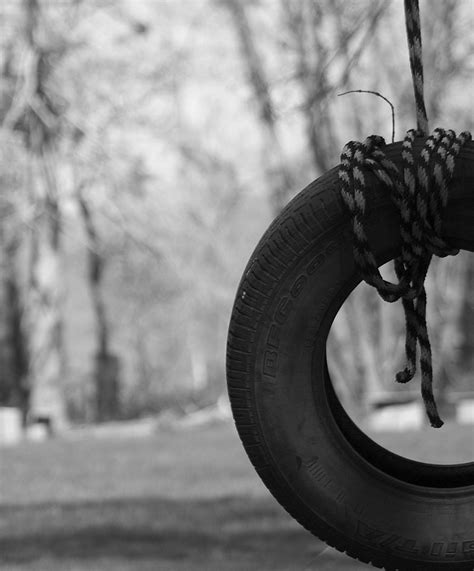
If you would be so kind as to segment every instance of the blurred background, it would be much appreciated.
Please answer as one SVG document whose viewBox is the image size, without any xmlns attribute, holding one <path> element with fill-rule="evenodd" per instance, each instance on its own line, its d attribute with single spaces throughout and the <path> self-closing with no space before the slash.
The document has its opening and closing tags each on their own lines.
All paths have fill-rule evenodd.
<svg viewBox="0 0 474 571">
<path fill-rule="evenodd" d="M 110 426 L 128 420 L 131 433 L 147 432 L 161 423 L 193 427 L 229 417 L 225 385 L 225 344 L 233 297 L 248 257 L 271 220 L 300 189 L 337 163 L 344 143 L 376 133 L 392 140 L 391 111 L 386 102 L 370 94 L 337 95 L 352 89 L 377 90 L 395 105 L 397 141 L 416 123 L 402 3 L 370 0 L 2 0 L 0 7 L 0 402 L 4 441 L 16 441 L 11 418 L 21 418 L 30 440 L 71 431 L 71 427 Z M 370 416 L 384 404 L 410 404 L 419 392 L 416 378 L 403 397 L 392 379 L 403 361 L 403 313 L 400 305 L 384 304 L 369 287 L 358 286 L 338 316 L 330 336 L 329 363 L 335 386 L 348 411 L 369 426 L 396 427 L 396 420 Z M 472 384 L 474 357 L 474 255 L 463 251 L 456 257 L 433 261 L 428 280 L 429 328 L 433 346 L 438 398 L 446 414 L 465 423 L 474 422 Z M 427 109 L 431 127 L 472 129 L 473 9 L 472 0 L 421 1 Z M 31 453 L 40 462 L 46 452 L 32 452 L 31 443 L 1 451 L 0 481 L 12 503 L 59 501 L 47 484 L 55 458 L 68 465 L 71 435 L 64 449 L 61 443 L 40 445 L 53 447 L 36 486 L 26 478 L 38 465 L 27 466 Z M 104 449 L 83 451 L 84 457 L 123 457 L 122 443 L 108 441 Z M 412 428 L 426 424 L 418 408 L 408 423 Z M 66 498 L 87 499 L 75 487 L 63 492 Z M 463 450 L 472 458 L 471 433 Z M 99 471 L 105 482 L 118 474 Z M 107 497 L 107 484 L 96 497 Z"/>
</svg>

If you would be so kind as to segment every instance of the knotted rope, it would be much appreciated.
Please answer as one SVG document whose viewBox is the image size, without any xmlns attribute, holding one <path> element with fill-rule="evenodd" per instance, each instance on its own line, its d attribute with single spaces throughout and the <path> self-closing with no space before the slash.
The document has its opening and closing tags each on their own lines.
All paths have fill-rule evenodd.
<svg viewBox="0 0 474 571">
<path fill-rule="evenodd" d="M 432 356 L 426 321 L 426 292 L 424 283 L 433 254 L 439 256 L 456 255 L 458 251 L 445 242 L 441 235 L 442 219 L 448 200 L 448 188 L 454 172 L 456 159 L 463 145 L 471 140 L 471 134 L 465 131 L 458 136 L 451 130 L 436 129 L 426 140 L 418 159 L 414 158 L 413 145 L 416 137 L 426 135 L 428 124 L 423 97 L 423 72 L 421 54 L 421 41 L 418 0 L 404 0 L 411 67 L 416 101 L 418 130 L 408 130 L 403 142 L 401 171 L 383 152 L 385 142 L 382 137 L 372 135 L 363 142 L 349 142 L 343 149 L 339 170 L 342 198 L 351 215 L 355 262 L 364 280 L 376 289 L 384 301 L 393 302 L 401 298 L 405 314 L 406 332 L 405 345 L 406 365 L 396 376 L 397 382 L 405 383 L 411 380 L 416 373 L 417 345 L 420 347 L 421 391 L 427 415 L 433 428 L 442 426 L 433 393 L 433 379 Z M 365 215 L 366 207 L 365 192 L 366 184 L 364 171 L 371 170 L 388 190 L 400 216 L 401 255 L 394 260 L 397 283 L 386 281 L 381 275 L 368 241 L 365 229 Z"/>
</svg>

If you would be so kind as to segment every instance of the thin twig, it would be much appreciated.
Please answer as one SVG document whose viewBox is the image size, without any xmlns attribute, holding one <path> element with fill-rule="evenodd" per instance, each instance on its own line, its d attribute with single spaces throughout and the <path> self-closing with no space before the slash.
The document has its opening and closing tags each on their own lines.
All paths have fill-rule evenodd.
<svg viewBox="0 0 474 571">
<path fill-rule="evenodd" d="M 389 104 L 391 108 L 392 120 L 392 143 L 396 142 L 395 141 L 395 110 L 393 105 L 390 100 L 378 92 L 370 90 L 362 90 L 350 90 L 343 93 L 338 94 L 338 96 L 341 96 L 352 93 L 367 93 L 375 95 L 381 98 Z"/>
</svg>

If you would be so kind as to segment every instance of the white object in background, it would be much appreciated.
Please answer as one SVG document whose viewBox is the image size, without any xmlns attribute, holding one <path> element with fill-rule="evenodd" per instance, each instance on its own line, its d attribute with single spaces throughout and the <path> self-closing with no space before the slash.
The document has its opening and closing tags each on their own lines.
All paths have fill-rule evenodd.
<svg viewBox="0 0 474 571">
<path fill-rule="evenodd" d="M 424 422 L 423 409 L 419 403 L 413 403 L 405 404 L 389 405 L 374 411 L 370 415 L 368 421 L 369 428 L 375 431 L 403 431 L 413 429 L 418 429 L 422 427 Z"/>
<path fill-rule="evenodd" d="M 474 399 L 466 399 L 458 402 L 456 410 L 456 419 L 459 424 L 474 424 Z"/>
<path fill-rule="evenodd" d="M 20 442 L 23 436 L 22 421 L 22 415 L 20 409 L 12 407 L 0 407 L 0 446 L 5 445 L 14 445 Z"/>
</svg>

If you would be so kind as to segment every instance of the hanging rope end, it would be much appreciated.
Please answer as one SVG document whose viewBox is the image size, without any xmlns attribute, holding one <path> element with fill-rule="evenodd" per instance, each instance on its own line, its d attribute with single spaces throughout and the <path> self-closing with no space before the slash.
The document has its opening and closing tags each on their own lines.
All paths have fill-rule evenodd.
<svg viewBox="0 0 474 571">
<path fill-rule="evenodd" d="M 431 427 L 435 428 L 439 428 L 443 426 L 444 422 L 441 420 L 432 391 L 431 387 L 422 387 L 422 396 L 425 408 L 426 414 L 429 420 Z M 421 379 L 425 380 L 425 383 L 427 379 Z"/>
<path fill-rule="evenodd" d="M 407 383 L 413 379 L 414 373 L 407 368 L 398 372 L 396 375 L 396 382 L 402 384 L 403 384 Z"/>
<path fill-rule="evenodd" d="M 431 427 L 436 428 L 441 428 L 444 424 L 444 423 L 438 415 L 437 417 L 431 418 L 430 417 L 430 421 Z"/>
</svg>

